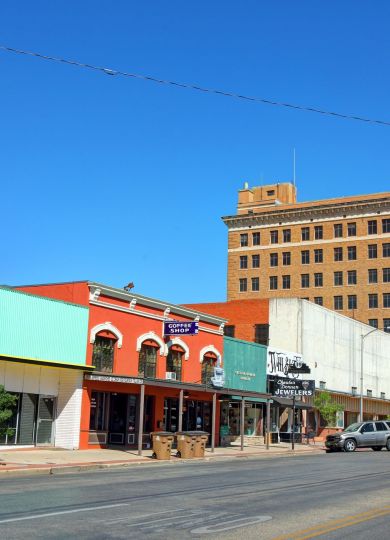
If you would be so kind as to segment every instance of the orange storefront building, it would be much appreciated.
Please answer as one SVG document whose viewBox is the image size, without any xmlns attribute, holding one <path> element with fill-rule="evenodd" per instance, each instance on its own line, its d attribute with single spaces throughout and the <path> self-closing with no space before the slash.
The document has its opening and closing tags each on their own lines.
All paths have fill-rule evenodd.
<svg viewBox="0 0 390 540">
<path fill-rule="evenodd" d="M 93 282 L 84 281 L 56 284 L 25 286 L 18 288 L 27 292 L 89 306 L 89 321 L 87 355 L 86 365 L 96 366 L 94 372 L 85 375 L 83 387 L 80 448 L 129 447 L 138 448 L 139 453 L 150 445 L 150 432 L 161 430 L 174 431 L 201 429 L 210 433 L 211 446 L 218 444 L 220 405 L 217 397 L 227 389 L 215 387 L 210 383 L 215 367 L 223 365 L 223 328 L 226 321 L 221 317 L 205 314 L 193 309 L 134 294 L 129 290 L 119 289 Z M 169 320 L 198 324 L 198 333 L 191 335 L 164 336 L 164 322 Z"/>
</svg>

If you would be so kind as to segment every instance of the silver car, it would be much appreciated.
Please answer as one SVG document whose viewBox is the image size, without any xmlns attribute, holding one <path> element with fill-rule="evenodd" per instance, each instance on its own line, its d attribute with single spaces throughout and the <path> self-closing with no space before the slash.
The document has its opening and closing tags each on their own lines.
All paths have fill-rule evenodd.
<svg viewBox="0 0 390 540">
<path fill-rule="evenodd" d="M 385 447 L 390 452 L 390 426 L 389 422 L 381 421 L 374 422 L 370 422 L 354 423 L 347 427 L 343 432 L 330 435 L 327 436 L 325 444 L 327 452 L 338 451 L 343 450 L 347 452 L 353 452 L 358 447 L 370 447 L 375 451 L 379 451 Z"/>
</svg>

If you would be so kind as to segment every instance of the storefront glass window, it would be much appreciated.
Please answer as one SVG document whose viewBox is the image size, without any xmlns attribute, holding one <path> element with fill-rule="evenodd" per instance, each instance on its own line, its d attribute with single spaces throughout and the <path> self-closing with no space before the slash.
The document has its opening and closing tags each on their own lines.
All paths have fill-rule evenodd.
<svg viewBox="0 0 390 540">
<path fill-rule="evenodd" d="M 247 436 L 262 436 L 262 432 L 263 408 L 261 403 L 245 402 L 244 427 L 244 434 Z M 229 435 L 238 436 L 240 435 L 240 425 L 241 403 L 239 402 L 229 401 L 231 402 L 222 402 L 221 407 L 221 427 L 225 425 L 225 430 L 229 429 Z"/>
<path fill-rule="evenodd" d="M 108 401 L 108 392 L 99 392 L 93 391 L 91 397 L 90 420 L 90 430 L 98 431 L 106 429 L 106 417 Z"/>
</svg>

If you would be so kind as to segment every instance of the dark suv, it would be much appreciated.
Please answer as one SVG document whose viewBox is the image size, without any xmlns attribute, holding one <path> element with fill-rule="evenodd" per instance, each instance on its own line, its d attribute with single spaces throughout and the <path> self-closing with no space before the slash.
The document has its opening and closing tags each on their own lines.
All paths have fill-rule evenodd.
<svg viewBox="0 0 390 540">
<path fill-rule="evenodd" d="M 380 451 L 385 447 L 390 452 L 390 422 L 384 421 L 377 421 L 373 422 L 366 422 L 350 424 L 343 432 L 330 435 L 327 436 L 325 444 L 327 452 L 338 451 L 343 450 L 347 452 L 353 452 L 358 447 L 369 447 L 376 451 Z"/>
</svg>

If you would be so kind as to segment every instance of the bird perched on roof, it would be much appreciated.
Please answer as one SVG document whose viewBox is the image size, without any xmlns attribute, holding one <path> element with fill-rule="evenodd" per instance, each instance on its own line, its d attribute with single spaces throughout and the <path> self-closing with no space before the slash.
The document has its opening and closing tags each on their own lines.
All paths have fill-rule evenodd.
<svg viewBox="0 0 390 540">
<path fill-rule="evenodd" d="M 132 289 L 133 287 L 134 289 L 134 283 L 132 282 L 128 283 L 124 288 L 124 290 L 128 291 Z"/>
</svg>

